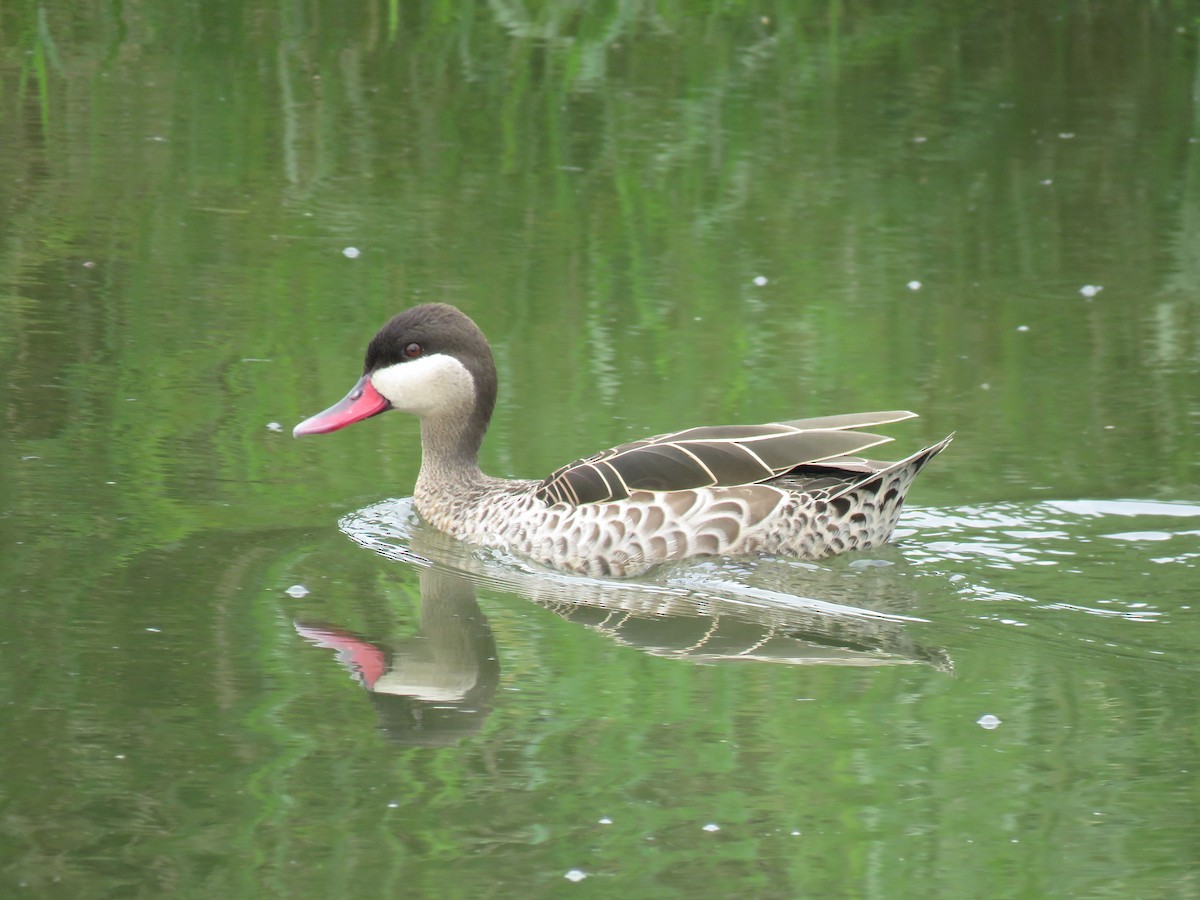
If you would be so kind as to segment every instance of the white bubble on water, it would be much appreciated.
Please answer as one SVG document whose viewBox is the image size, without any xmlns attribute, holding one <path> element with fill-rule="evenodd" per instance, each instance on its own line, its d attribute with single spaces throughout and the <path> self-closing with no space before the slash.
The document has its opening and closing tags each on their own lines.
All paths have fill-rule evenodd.
<svg viewBox="0 0 1200 900">
<path fill-rule="evenodd" d="M 306 596 L 311 592 L 304 585 L 296 584 L 286 589 L 285 593 L 296 600 Z"/>
<path fill-rule="evenodd" d="M 1001 720 L 993 714 L 985 714 L 978 719 L 976 724 L 987 730 L 992 730 L 996 728 L 1001 724 Z"/>
</svg>

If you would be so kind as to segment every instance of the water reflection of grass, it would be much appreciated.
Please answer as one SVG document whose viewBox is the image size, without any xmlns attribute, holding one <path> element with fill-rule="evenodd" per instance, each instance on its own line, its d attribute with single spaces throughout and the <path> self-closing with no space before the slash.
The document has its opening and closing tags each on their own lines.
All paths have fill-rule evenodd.
<svg viewBox="0 0 1200 900">
<path fill-rule="evenodd" d="M 488 452 L 504 474 L 532 474 L 619 439 L 699 421 L 758 419 L 878 405 L 915 405 L 930 415 L 929 434 L 955 427 L 969 434 L 946 465 L 942 485 L 1004 493 L 1052 482 L 1071 495 L 1124 477 L 1145 488 L 1191 478 L 1180 439 L 1195 389 L 1187 353 L 1197 325 L 1186 304 L 1151 311 L 1143 300 L 1161 286 L 1140 261 L 1161 255 L 1161 233 L 1176 234 L 1173 291 L 1187 271 L 1195 191 L 1175 191 L 1188 169 L 1175 153 L 1189 126 L 1170 111 L 1186 100 L 1191 78 L 1169 3 L 1134 23 L 1114 11 L 1083 17 L 1069 3 L 993 17 L 984 3 L 946 11 L 932 6 L 728 5 L 700 14 L 689 4 L 496 4 L 463 10 L 386 3 L 355 19 L 320 9 L 231 4 L 171 16 L 147 4 L 49 15 L 30 3 L 9 8 L 19 39 L 0 64 L 37 90 L 41 133 L 8 110 L 1 168 L 25 187 L 0 187 L 13 234 L 37 237 L 4 245 L 0 273 L 16 301 L 0 303 L 0 354 L 16 377 L 17 441 L 32 436 L 21 397 L 45 382 L 69 384 L 91 416 L 66 416 L 54 427 L 130 487 L 131 518 L 186 519 L 203 494 L 202 520 L 245 515 L 247 497 L 307 510 L 320 493 L 363 491 L 362 470 L 402 485 L 412 479 L 415 453 L 356 444 L 347 463 L 309 475 L 315 456 L 286 453 L 264 428 L 339 390 L 365 336 L 393 309 L 431 296 L 460 303 L 477 316 L 501 350 L 505 396 Z M 1144 36 L 1097 57 L 1086 49 L 1130 27 Z M 50 328 L 63 344 L 53 358 L 30 336 Z M 1091 304 L 1076 296 L 1078 283 L 1109 284 Z M 338 250 L 363 244 L 363 259 L 349 263 Z M 395 446 L 412 437 L 393 421 L 388 430 Z"/>
</svg>

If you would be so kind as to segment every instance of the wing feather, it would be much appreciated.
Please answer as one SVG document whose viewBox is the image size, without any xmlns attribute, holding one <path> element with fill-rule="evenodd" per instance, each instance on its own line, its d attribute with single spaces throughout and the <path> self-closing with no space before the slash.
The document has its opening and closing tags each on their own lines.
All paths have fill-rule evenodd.
<svg viewBox="0 0 1200 900">
<path fill-rule="evenodd" d="M 875 427 L 880 425 L 891 424 L 919 417 L 917 413 L 905 410 L 892 410 L 861 413 L 844 414 L 786 421 L 778 424 L 804 429 L 841 430 L 851 428 Z"/>
<path fill-rule="evenodd" d="M 536 494 L 545 501 L 576 505 L 625 499 L 633 491 L 671 491 L 710 487 L 754 484 L 776 478 L 802 466 L 851 457 L 892 438 L 851 430 L 860 426 L 901 421 L 915 415 L 904 410 L 834 416 L 746 426 L 710 426 L 694 428 L 623 444 L 571 463 L 557 470 L 540 485 Z"/>
</svg>

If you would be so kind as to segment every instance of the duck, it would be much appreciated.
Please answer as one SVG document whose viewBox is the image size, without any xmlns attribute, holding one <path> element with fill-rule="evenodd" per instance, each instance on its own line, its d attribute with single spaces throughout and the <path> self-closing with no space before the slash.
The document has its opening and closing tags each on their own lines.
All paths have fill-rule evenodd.
<svg viewBox="0 0 1200 900">
<path fill-rule="evenodd" d="M 403 311 L 387 321 L 367 344 L 362 375 L 343 399 L 294 426 L 294 437 L 329 433 L 395 409 L 416 415 L 420 422 L 421 459 L 412 506 L 426 523 L 467 543 L 517 555 L 553 569 L 586 576 L 622 578 L 640 575 L 663 563 L 702 557 L 774 556 L 810 560 L 878 547 L 890 539 L 911 483 L 928 462 L 950 444 L 953 434 L 899 461 L 868 460 L 860 454 L 892 439 L 860 430 L 916 418 L 916 413 L 900 410 L 832 415 L 752 425 L 704 425 L 624 443 L 564 465 L 541 480 L 496 478 L 482 472 L 477 458 L 496 404 L 499 378 L 485 334 L 467 314 L 446 303 L 426 303 Z"/>
</svg>

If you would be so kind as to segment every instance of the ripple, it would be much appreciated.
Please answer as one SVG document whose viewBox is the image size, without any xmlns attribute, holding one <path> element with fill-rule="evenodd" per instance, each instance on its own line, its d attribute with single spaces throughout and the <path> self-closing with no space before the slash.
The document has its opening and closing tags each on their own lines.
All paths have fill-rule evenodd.
<svg viewBox="0 0 1200 900">
<path fill-rule="evenodd" d="M 754 617 L 802 613 L 833 621 L 879 622 L 880 627 L 921 629 L 922 638 L 944 647 L 979 639 L 1034 641 L 1081 658 L 1098 653 L 1171 661 L 1192 668 L 1197 615 L 1192 609 L 1194 569 L 1200 552 L 1194 552 L 1200 504 L 1142 500 L 1073 500 L 907 509 L 892 546 L 813 562 L 770 558 L 706 558 L 661 566 L 642 578 L 617 581 L 551 571 L 512 555 L 464 544 L 423 526 L 409 499 L 380 502 L 343 518 L 341 529 L 358 543 L 392 559 L 452 569 L 490 587 L 520 593 L 544 605 L 584 603 L 649 615 L 686 604 L 701 615 L 719 607 L 723 615 Z M 1179 553 L 1161 553 L 1176 541 L 1188 543 Z M 1136 517 L 1138 528 L 1113 527 Z"/>
</svg>

